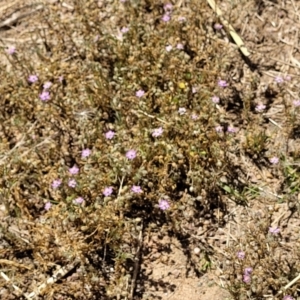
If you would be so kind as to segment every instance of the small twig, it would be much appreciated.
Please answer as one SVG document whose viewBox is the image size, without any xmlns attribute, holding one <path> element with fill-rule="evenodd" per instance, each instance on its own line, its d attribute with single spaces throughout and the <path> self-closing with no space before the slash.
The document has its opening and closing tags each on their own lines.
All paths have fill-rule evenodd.
<svg viewBox="0 0 300 300">
<path fill-rule="evenodd" d="M 207 0 L 207 1 L 210 6 L 215 12 L 220 19 L 223 24 L 229 29 L 229 32 L 232 38 L 244 56 L 250 56 L 250 52 L 248 50 L 245 46 L 243 41 L 242 40 L 239 36 L 234 29 L 231 24 L 222 17 L 223 14 L 219 7 L 216 4 L 214 0 Z"/>
<path fill-rule="evenodd" d="M 33 269 L 32 268 L 23 264 L 20 264 L 16 262 L 5 259 L 0 259 L 0 264 L 12 265 L 13 266 L 19 268 L 23 268 L 29 270 Z"/>
<path fill-rule="evenodd" d="M 131 111 L 135 114 L 141 113 L 151 118 L 154 118 L 160 121 L 161 122 L 166 123 L 164 124 L 168 124 L 170 125 L 171 123 L 164 121 L 164 120 L 157 117 L 149 114 L 145 112 L 140 110 L 136 111 L 132 109 Z"/>
<path fill-rule="evenodd" d="M 0 274 L 7 282 L 11 283 L 12 287 L 19 293 L 20 296 L 20 294 L 24 296 L 27 299 L 31 299 L 27 297 L 20 288 L 13 284 L 8 276 L 2 272 L 0 272 Z"/>
<path fill-rule="evenodd" d="M 45 289 L 47 285 L 50 285 L 54 283 L 64 276 L 77 266 L 80 262 L 79 258 L 78 260 L 77 258 L 74 262 L 69 265 L 65 267 L 63 267 L 56 272 L 55 272 L 53 276 L 48 279 L 47 280 L 46 282 L 42 284 L 33 292 L 26 296 L 27 299 L 33 299 L 39 295 L 43 289 Z"/>
<path fill-rule="evenodd" d="M 290 287 L 300 279 L 300 274 L 290 282 L 279 291 L 276 296 L 278 296 L 283 293 L 283 291 L 287 290 L 289 287 Z"/>
<path fill-rule="evenodd" d="M 276 126 L 281 129 L 283 128 L 276 122 L 270 118 L 269 117 L 269 121 Z"/>
<path fill-rule="evenodd" d="M 140 226 L 142 227 L 139 234 L 138 242 L 138 246 L 134 260 L 135 260 L 134 264 L 134 268 L 133 275 L 131 283 L 131 289 L 129 299 L 132 300 L 134 296 L 134 292 L 135 290 L 137 277 L 139 272 L 140 262 L 140 257 L 143 241 L 143 224 Z"/>
</svg>

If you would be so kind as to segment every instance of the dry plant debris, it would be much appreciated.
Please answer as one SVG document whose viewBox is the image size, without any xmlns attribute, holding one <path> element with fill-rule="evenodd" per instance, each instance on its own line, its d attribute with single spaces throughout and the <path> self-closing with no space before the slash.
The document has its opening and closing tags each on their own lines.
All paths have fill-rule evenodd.
<svg viewBox="0 0 300 300">
<path fill-rule="evenodd" d="M 1 105 L 0 116 L 0 299 L 197 299 L 281 299 L 290 300 L 299 298 L 300 255 L 299 234 L 300 145 L 299 98 L 299 8 L 296 1 L 211 1 L 181 0 L 174 2 L 148 0 L 28 1 L 15 0 L 9 4 L 5 1 L 0 2 L 1 79 L 0 88 Z M 222 288 L 218 295 L 208 290 L 213 283 Z"/>
</svg>

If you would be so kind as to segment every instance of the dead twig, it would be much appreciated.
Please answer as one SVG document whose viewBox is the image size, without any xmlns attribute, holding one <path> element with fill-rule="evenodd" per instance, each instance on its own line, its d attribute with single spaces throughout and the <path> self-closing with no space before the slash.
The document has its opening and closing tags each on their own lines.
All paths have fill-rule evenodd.
<svg viewBox="0 0 300 300">
<path fill-rule="evenodd" d="M 223 18 L 223 14 L 219 7 L 216 4 L 214 0 L 207 0 L 207 1 L 210 6 L 214 11 L 220 19 L 222 23 L 226 26 L 229 31 L 229 33 L 240 50 L 243 54 L 245 57 L 250 56 L 250 52 L 248 50 L 245 46 L 244 43 L 240 37 L 236 32 L 232 26 L 228 21 Z"/>
<path fill-rule="evenodd" d="M 134 296 L 135 286 L 136 288 L 136 282 L 140 266 L 140 257 L 143 241 L 143 223 L 139 235 L 138 242 L 138 246 L 134 260 L 135 260 L 134 264 L 134 268 L 133 275 L 131 283 L 131 289 L 129 299 L 132 300 Z"/>
</svg>

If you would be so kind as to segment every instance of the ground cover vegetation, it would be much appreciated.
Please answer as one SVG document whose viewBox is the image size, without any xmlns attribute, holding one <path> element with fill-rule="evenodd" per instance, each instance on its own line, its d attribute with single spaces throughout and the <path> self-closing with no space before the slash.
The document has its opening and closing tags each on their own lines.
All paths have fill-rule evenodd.
<svg viewBox="0 0 300 300">
<path fill-rule="evenodd" d="M 1 273 L 1 299 L 155 299 L 155 293 L 147 294 L 149 286 L 156 285 L 142 271 L 142 266 L 153 249 L 145 244 L 153 235 L 162 239 L 165 235 L 178 238 L 185 251 L 190 266 L 199 277 L 213 269 L 218 269 L 223 286 L 230 292 L 232 299 L 297 299 L 299 286 L 296 278 L 300 272 L 299 229 L 293 227 L 294 239 L 284 237 L 280 223 L 283 213 L 277 218 L 279 207 L 286 205 L 284 216 L 298 217 L 299 167 L 299 152 L 287 150 L 274 138 L 276 130 L 286 142 L 285 137 L 296 139 L 299 134 L 299 100 L 287 93 L 290 82 L 296 79 L 285 73 L 273 78 L 262 98 L 257 97 L 258 76 L 255 72 L 239 87 L 233 75 L 237 62 L 244 59 L 237 47 L 233 47 L 228 32 L 206 1 L 189 1 L 185 4 L 156 1 L 85 1 L 77 0 L 61 6 L 59 2 L 47 3 L 37 12 L 38 24 L 27 29 L 27 42 L 9 45 L 2 39 L 0 131 Z M 251 207 L 254 202 L 261 206 L 259 213 L 253 215 L 254 225 L 244 225 L 239 235 L 212 244 L 211 238 L 232 219 L 236 209 Z M 249 181 L 250 164 L 268 171 L 279 183 L 280 196 L 269 191 L 259 182 Z M 284 105 L 285 125 L 280 128 L 265 115 L 279 97 Z M 158 242 L 160 252 L 168 251 L 168 246 Z M 273 131 L 268 130 L 270 124 L 275 126 Z"/>
</svg>

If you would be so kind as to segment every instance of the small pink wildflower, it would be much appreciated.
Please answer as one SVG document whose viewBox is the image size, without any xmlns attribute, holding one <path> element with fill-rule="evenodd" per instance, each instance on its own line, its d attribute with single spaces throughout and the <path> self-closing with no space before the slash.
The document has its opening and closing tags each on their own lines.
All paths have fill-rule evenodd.
<svg viewBox="0 0 300 300">
<path fill-rule="evenodd" d="M 284 81 L 284 79 L 280 76 L 276 76 L 275 78 L 275 82 L 278 83 L 283 83 Z"/>
<path fill-rule="evenodd" d="M 50 93 L 46 90 L 42 91 L 42 92 L 39 96 L 39 98 L 43 101 L 48 101 L 50 98 Z"/>
<path fill-rule="evenodd" d="M 62 182 L 61 179 L 57 179 L 53 181 L 51 185 L 52 187 L 52 188 L 56 189 L 60 186 Z"/>
<path fill-rule="evenodd" d="M 220 102 L 220 98 L 216 96 L 214 96 L 211 98 L 212 102 L 216 104 Z"/>
<path fill-rule="evenodd" d="M 223 80 L 219 79 L 221 80 L 218 80 L 218 86 L 221 87 L 227 87 L 228 85 L 227 81 Z"/>
<path fill-rule="evenodd" d="M 244 274 L 243 277 L 243 282 L 247 284 L 250 284 L 251 280 L 251 276 L 247 274 Z"/>
<path fill-rule="evenodd" d="M 159 207 L 161 210 L 165 210 L 169 209 L 170 205 L 168 201 L 166 200 L 160 199 L 159 202 Z"/>
<path fill-rule="evenodd" d="M 128 159 L 133 160 L 136 156 L 136 151 L 132 149 L 128 151 L 127 150 L 126 156 Z"/>
<path fill-rule="evenodd" d="M 192 93 L 194 94 L 198 92 L 198 88 L 196 87 L 192 87 Z"/>
<path fill-rule="evenodd" d="M 270 160 L 270 163 L 275 164 L 277 164 L 279 162 L 279 158 L 274 156 L 275 157 L 270 158 L 269 162 Z"/>
<path fill-rule="evenodd" d="M 105 133 L 106 140 L 107 139 L 112 139 L 114 137 L 115 133 L 114 131 L 110 130 L 109 131 Z"/>
<path fill-rule="evenodd" d="M 197 120 L 199 118 L 197 114 L 192 114 L 191 116 L 192 120 Z"/>
<path fill-rule="evenodd" d="M 167 22 L 169 22 L 171 18 L 169 14 L 164 14 L 162 18 L 162 21 Z"/>
<path fill-rule="evenodd" d="M 184 45 L 182 43 L 178 43 L 176 46 L 177 49 L 180 50 L 184 49 Z"/>
<path fill-rule="evenodd" d="M 217 23 L 214 25 L 214 29 L 219 30 L 223 28 L 223 25 Z"/>
<path fill-rule="evenodd" d="M 178 19 L 179 23 L 180 21 L 181 23 L 186 21 L 186 18 L 183 16 L 179 16 Z"/>
<path fill-rule="evenodd" d="M 291 80 L 291 76 L 289 75 L 288 75 L 284 77 L 285 82 L 286 81 L 290 81 Z"/>
<path fill-rule="evenodd" d="M 45 83 L 44 83 L 43 87 L 45 91 L 46 90 L 49 89 L 52 85 L 53 84 L 49 81 Z"/>
<path fill-rule="evenodd" d="M 61 84 L 63 82 L 64 78 L 63 76 L 59 76 L 58 80 Z"/>
<path fill-rule="evenodd" d="M 270 227 L 269 228 L 269 233 L 273 234 L 274 235 L 278 234 L 280 231 L 281 230 L 277 227 L 274 228 Z"/>
<path fill-rule="evenodd" d="M 240 259 L 244 259 L 245 257 L 245 252 L 240 250 L 240 251 L 237 252 L 237 257 Z"/>
<path fill-rule="evenodd" d="M 76 180 L 72 179 L 69 179 L 68 184 L 69 187 L 75 188 L 77 184 Z"/>
<path fill-rule="evenodd" d="M 249 267 L 247 267 L 246 269 L 245 267 L 244 274 L 247 275 L 251 275 L 252 271 L 253 273 L 253 268 Z"/>
<path fill-rule="evenodd" d="M 219 125 L 215 127 L 216 132 L 219 133 L 223 132 L 223 127 Z"/>
<path fill-rule="evenodd" d="M 86 149 L 82 150 L 81 158 L 82 156 L 82 158 L 86 158 L 86 157 L 90 156 L 91 152 L 91 150 L 89 149 Z"/>
<path fill-rule="evenodd" d="M 123 33 L 127 33 L 129 30 L 129 28 L 127 27 L 122 27 L 121 32 Z"/>
<path fill-rule="evenodd" d="M 284 296 L 283 300 L 293 300 L 295 299 L 291 296 L 289 295 L 285 295 L 287 296 Z"/>
<path fill-rule="evenodd" d="M 140 186 L 137 186 L 133 185 L 131 189 L 131 191 L 138 194 L 142 193 L 142 190 Z"/>
<path fill-rule="evenodd" d="M 153 130 L 152 136 L 154 137 L 158 137 L 158 136 L 162 135 L 163 131 L 162 127 L 160 127 L 158 128 Z"/>
<path fill-rule="evenodd" d="M 13 55 L 16 51 L 16 50 L 15 46 L 11 46 L 7 49 L 7 53 L 10 55 Z"/>
<path fill-rule="evenodd" d="M 69 172 L 71 175 L 75 175 L 78 174 L 79 170 L 79 168 L 75 165 L 71 168 L 69 168 Z"/>
<path fill-rule="evenodd" d="M 171 51 L 173 47 L 171 46 L 173 45 L 170 45 L 166 46 L 166 51 L 169 52 Z"/>
<path fill-rule="evenodd" d="M 227 131 L 229 133 L 235 133 L 239 130 L 237 128 L 230 126 L 228 126 Z"/>
<path fill-rule="evenodd" d="M 165 12 L 171 12 L 173 8 L 173 5 L 170 3 L 168 3 L 164 5 L 164 8 Z"/>
<path fill-rule="evenodd" d="M 186 112 L 186 108 L 182 107 L 181 106 L 178 110 L 178 112 L 180 115 L 184 115 Z"/>
<path fill-rule="evenodd" d="M 262 104 L 258 104 L 255 108 L 255 109 L 257 112 L 261 112 L 265 110 L 266 106 L 267 105 Z"/>
<path fill-rule="evenodd" d="M 111 195 L 113 191 L 113 187 L 109 186 L 111 187 L 106 187 L 103 192 L 104 196 L 108 197 L 109 196 Z"/>
<path fill-rule="evenodd" d="M 299 107 L 300 105 L 300 100 L 295 100 L 294 99 L 293 104 L 295 107 Z"/>
<path fill-rule="evenodd" d="M 73 201 L 75 204 L 82 204 L 84 201 L 85 200 L 81 197 L 79 197 L 77 198 Z"/>
<path fill-rule="evenodd" d="M 38 76 L 36 75 L 31 75 L 28 77 L 28 81 L 31 83 L 36 83 L 34 82 L 38 81 Z"/>
<path fill-rule="evenodd" d="M 144 96 L 145 92 L 146 91 L 140 90 L 139 89 L 136 93 L 136 96 L 140 98 L 140 97 Z"/>
<path fill-rule="evenodd" d="M 47 212 L 51 207 L 53 205 L 49 202 L 47 202 L 44 207 L 44 208 Z"/>
</svg>

